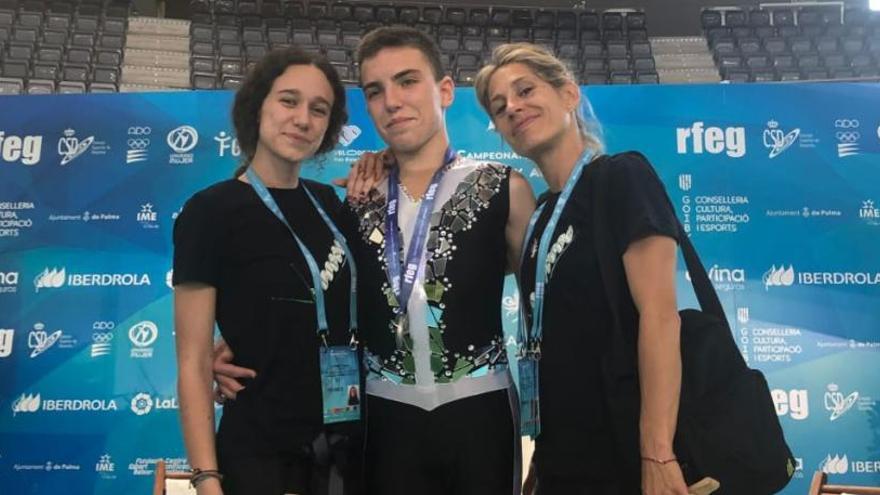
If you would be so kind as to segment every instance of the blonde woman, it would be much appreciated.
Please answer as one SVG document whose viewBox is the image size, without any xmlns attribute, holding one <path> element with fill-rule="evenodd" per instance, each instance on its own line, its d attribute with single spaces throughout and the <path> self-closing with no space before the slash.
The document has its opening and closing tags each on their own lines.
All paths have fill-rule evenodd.
<svg viewBox="0 0 880 495">
<path fill-rule="evenodd" d="M 607 156 L 579 110 L 586 103 L 571 73 L 562 62 L 541 47 L 524 43 L 500 45 L 475 81 L 477 97 L 501 135 L 517 153 L 536 162 L 550 189 L 541 199 L 524 243 L 519 279 L 524 307 L 524 356 L 520 364 L 520 377 L 533 372 L 536 392 L 523 391 L 526 413 L 530 401 L 541 413 L 531 474 L 538 476 L 536 492 L 541 495 L 614 494 L 687 495 L 687 488 L 673 451 L 681 377 L 679 342 L 680 327 L 674 281 L 678 228 L 663 187 L 643 155 L 633 152 Z M 600 275 L 599 262 L 592 240 L 592 166 L 602 160 L 610 162 L 607 180 L 611 234 L 621 259 L 615 268 L 625 277 L 627 293 L 621 296 L 621 326 L 630 336 L 633 377 L 628 382 L 610 378 L 607 369 L 613 324 L 611 310 Z M 616 398 L 628 394 L 639 407 L 626 417 L 619 415 Z"/>
</svg>

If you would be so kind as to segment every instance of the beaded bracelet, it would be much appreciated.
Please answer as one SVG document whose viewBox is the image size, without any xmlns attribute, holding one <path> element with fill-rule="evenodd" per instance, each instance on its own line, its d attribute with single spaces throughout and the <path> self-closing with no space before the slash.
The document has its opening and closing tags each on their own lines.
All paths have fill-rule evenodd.
<svg viewBox="0 0 880 495">
<path fill-rule="evenodd" d="M 191 471 L 192 475 L 190 479 L 190 486 L 195 489 L 200 483 L 209 478 L 214 478 L 221 482 L 224 476 L 217 470 L 203 470 L 196 468 Z"/>
<path fill-rule="evenodd" d="M 652 462 L 658 464 L 663 465 L 677 461 L 677 458 L 675 457 L 663 460 L 651 457 L 643 456 L 642 455 L 641 460 L 646 461 Z"/>
</svg>

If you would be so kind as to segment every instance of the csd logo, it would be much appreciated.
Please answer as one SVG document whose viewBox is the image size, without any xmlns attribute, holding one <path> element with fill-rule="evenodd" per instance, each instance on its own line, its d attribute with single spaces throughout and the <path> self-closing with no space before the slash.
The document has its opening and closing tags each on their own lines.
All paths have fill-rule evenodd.
<svg viewBox="0 0 880 495">
<path fill-rule="evenodd" d="M 92 329 L 95 330 L 111 330 L 115 329 L 115 322 L 109 321 L 94 321 Z"/>
</svg>

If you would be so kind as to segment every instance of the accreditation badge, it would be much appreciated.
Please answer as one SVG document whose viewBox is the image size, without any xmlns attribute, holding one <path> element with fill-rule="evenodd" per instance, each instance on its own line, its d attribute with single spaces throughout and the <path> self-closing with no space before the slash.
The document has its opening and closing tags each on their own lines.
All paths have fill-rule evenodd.
<svg viewBox="0 0 880 495">
<path fill-rule="evenodd" d="M 520 416 L 520 425 L 521 435 L 526 435 L 534 439 L 540 434 L 540 413 L 538 388 L 539 384 L 538 365 L 538 359 L 533 356 L 525 355 L 518 360 L 519 394 Z"/>
<path fill-rule="evenodd" d="M 329 424 L 356 420 L 360 420 L 360 406 L 362 399 L 360 387 L 360 377 L 357 351 L 349 346 L 321 346 L 319 352 L 323 402 L 323 418 L 324 424 Z"/>
</svg>

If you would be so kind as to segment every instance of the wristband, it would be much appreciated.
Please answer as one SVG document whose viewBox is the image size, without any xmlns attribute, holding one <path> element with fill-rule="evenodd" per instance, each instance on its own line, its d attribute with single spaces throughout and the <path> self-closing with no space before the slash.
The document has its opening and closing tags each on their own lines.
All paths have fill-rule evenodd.
<svg viewBox="0 0 880 495">
<path fill-rule="evenodd" d="M 192 474 L 190 480 L 190 486 L 195 489 L 200 483 L 209 478 L 214 478 L 221 482 L 224 476 L 217 470 L 204 470 L 197 468 L 191 470 Z"/>
<path fill-rule="evenodd" d="M 678 461 L 676 457 L 672 457 L 668 459 L 660 459 L 651 457 L 643 456 L 642 455 L 641 460 L 651 462 L 662 465 Z"/>
</svg>

